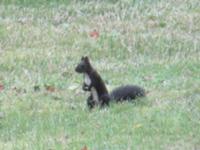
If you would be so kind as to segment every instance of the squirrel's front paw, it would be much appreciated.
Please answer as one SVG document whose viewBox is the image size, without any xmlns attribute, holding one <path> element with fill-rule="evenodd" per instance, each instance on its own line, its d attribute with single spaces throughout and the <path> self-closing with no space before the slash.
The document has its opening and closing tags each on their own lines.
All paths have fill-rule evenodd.
<svg viewBox="0 0 200 150">
<path fill-rule="evenodd" d="M 82 88 L 84 91 L 90 91 L 89 87 L 85 85 L 83 85 Z"/>
</svg>

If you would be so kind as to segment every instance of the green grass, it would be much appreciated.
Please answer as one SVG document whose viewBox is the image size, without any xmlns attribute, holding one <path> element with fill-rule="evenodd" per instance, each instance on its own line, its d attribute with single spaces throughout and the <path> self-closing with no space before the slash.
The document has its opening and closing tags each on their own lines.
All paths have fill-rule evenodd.
<svg viewBox="0 0 200 150">
<path fill-rule="evenodd" d="M 81 150 L 85 145 L 88 150 L 104 150 L 161 149 L 173 149 L 200 149 L 200 29 L 200 4 L 199 0 L 176 1 L 172 0 L 156 0 L 88 1 L 70 1 L 13 0 L 1 0 L 0 5 L 0 84 L 4 85 L 4 90 L 0 92 L 0 149 L 68 149 Z M 104 109 L 95 108 L 91 113 L 86 106 L 87 93 L 82 92 L 81 85 L 83 81 L 82 77 L 74 72 L 74 68 L 84 54 L 91 58 L 92 63 L 106 82 L 109 90 L 124 84 L 136 84 L 145 88 L 148 92 L 147 97 L 136 103 L 111 104 L 111 107 Z M 101 34 L 97 39 L 91 38 L 90 33 L 95 29 Z M 51 92 L 46 90 L 45 85 L 50 86 L 56 91 Z M 40 90 L 34 92 L 34 86 L 38 86 Z"/>
</svg>

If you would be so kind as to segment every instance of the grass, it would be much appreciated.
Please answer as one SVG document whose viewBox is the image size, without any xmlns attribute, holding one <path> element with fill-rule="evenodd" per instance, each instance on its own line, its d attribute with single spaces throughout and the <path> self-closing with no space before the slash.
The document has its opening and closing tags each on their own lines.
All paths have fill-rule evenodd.
<svg viewBox="0 0 200 150">
<path fill-rule="evenodd" d="M 95 1 L 60 1 L 2 0 L 0 4 L 0 83 L 4 88 L 0 93 L 0 149 L 81 149 L 96 150 L 165 149 L 200 149 L 200 144 L 200 62 L 200 0 L 175 1 L 171 0 L 151 0 Z M 74 72 L 74 68 L 84 54 L 91 58 L 92 63 L 102 76 L 110 90 L 122 84 L 136 84 L 142 86 L 149 92 L 146 98 L 134 103 L 111 104 L 111 107 L 104 109 L 96 109 L 91 112 L 87 110 L 86 101 L 88 94 L 81 91 L 82 77 Z M 97 38 L 90 37 L 90 33 L 96 29 L 101 35 Z"/>
</svg>

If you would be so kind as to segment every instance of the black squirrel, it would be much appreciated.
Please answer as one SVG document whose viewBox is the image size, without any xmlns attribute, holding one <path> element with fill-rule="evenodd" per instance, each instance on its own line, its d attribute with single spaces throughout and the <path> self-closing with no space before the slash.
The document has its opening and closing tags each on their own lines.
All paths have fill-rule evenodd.
<svg viewBox="0 0 200 150">
<path fill-rule="evenodd" d="M 81 61 L 77 66 L 75 70 L 75 71 L 79 73 L 83 73 L 84 75 L 84 82 L 82 88 L 85 91 L 90 91 L 91 93 L 87 100 L 87 104 L 90 109 L 94 107 L 96 105 L 100 104 L 101 106 L 102 107 L 107 105 L 108 107 L 110 99 L 108 91 L 102 79 L 98 73 L 92 66 L 89 61 L 89 59 L 87 56 L 81 58 Z"/>
<path fill-rule="evenodd" d="M 130 100 L 134 99 L 138 97 L 144 97 L 145 95 L 145 91 L 141 87 L 132 85 L 128 85 L 119 87 L 113 90 L 110 95 L 109 95 L 108 91 L 104 82 L 98 73 L 92 66 L 87 56 L 81 58 L 81 62 L 76 66 L 75 70 L 77 73 L 81 73 L 84 74 L 84 82 L 82 88 L 85 91 L 90 91 L 91 93 L 92 94 L 88 97 L 87 102 L 88 107 L 91 109 L 96 105 L 100 104 L 102 108 L 104 106 L 109 106 L 109 102 L 112 100 L 119 102 L 119 101 Z"/>
</svg>

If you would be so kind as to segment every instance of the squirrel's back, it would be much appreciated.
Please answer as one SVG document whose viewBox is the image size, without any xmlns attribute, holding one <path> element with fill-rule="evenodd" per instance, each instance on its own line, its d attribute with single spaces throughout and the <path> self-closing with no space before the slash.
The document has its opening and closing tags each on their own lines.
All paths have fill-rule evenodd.
<svg viewBox="0 0 200 150">
<path fill-rule="evenodd" d="M 110 95 L 111 99 L 117 101 L 130 100 L 134 99 L 138 97 L 144 97 L 145 95 L 145 90 L 142 88 L 138 86 L 134 85 L 125 85 L 127 86 L 122 86 L 117 88 L 112 91 Z"/>
</svg>

